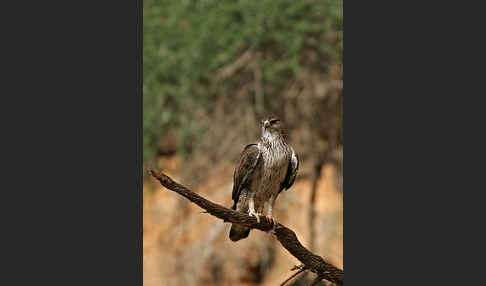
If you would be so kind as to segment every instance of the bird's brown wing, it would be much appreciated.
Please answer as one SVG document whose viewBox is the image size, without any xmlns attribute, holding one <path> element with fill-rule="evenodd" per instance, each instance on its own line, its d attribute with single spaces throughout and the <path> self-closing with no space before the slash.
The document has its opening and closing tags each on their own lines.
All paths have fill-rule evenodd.
<svg viewBox="0 0 486 286">
<path fill-rule="evenodd" d="M 256 167 L 261 157 L 260 151 L 256 144 L 248 144 L 244 149 L 241 155 L 239 163 L 235 170 L 234 175 L 234 182 L 232 194 L 232 198 L 234 201 L 233 209 L 236 210 L 236 208 L 241 191 L 246 185 L 250 181 L 252 174 Z"/>
<path fill-rule="evenodd" d="M 298 157 L 294 150 L 291 148 L 292 152 L 289 161 L 288 168 L 285 179 L 284 180 L 281 185 L 279 193 L 283 190 L 286 189 L 286 190 L 290 188 L 293 184 L 296 178 L 297 173 L 299 166 L 299 162 Z"/>
</svg>

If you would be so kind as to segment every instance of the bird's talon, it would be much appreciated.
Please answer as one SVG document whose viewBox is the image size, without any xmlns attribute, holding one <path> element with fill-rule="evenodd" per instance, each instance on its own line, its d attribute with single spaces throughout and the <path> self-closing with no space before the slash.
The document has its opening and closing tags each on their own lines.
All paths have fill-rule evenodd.
<svg viewBox="0 0 486 286">
<path fill-rule="evenodd" d="M 270 215 L 266 216 L 267 219 L 272 225 L 276 223 L 275 222 L 272 216 Z"/>
<path fill-rule="evenodd" d="M 254 216 L 257 220 L 258 223 L 260 223 L 260 216 L 259 218 L 260 214 L 259 213 L 255 213 L 250 211 L 248 212 L 249 216 Z"/>
<path fill-rule="evenodd" d="M 266 217 L 273 226 L 274 226 L 275 228 L 278 223 L 274 217 L 270 215 L 266 216 Z"/>
</svg>

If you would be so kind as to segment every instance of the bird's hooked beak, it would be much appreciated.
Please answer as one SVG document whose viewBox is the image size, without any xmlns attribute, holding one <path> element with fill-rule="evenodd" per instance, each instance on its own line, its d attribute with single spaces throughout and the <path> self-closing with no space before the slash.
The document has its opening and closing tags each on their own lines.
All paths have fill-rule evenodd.
<svg viewBox="0 0 486 286">
<path fill-rule="evenodd" d="M 270 122 L 267 120 L 265 120 L 264 123 L 264 128 L 266 128 L 270 126 Z"/>
</svg>

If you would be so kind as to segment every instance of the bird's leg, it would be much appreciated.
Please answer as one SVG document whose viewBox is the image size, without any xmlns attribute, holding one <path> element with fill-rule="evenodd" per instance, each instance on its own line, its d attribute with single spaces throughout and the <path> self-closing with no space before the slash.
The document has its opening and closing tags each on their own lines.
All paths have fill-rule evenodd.
<svg viewBox="0 0 486 286">
<path fill-rule="evenodd" d="M 277 223 L 275 219 L 273 218 L 272 214 L 273 206 L 275 202 L 275 197 L 272 195 L 269 200 L 268 203 L 267 217 L 269 221 L 273 224 L 275 224 Z"/>
<path fill-rule="evenodd" d="M 260 223 L 260 221 L 259 214 L 255 211 L 254 200 L 253 196 L 251 196 L 249 200 L 249 210 L 248 212 L 249 216 L 255 216 L 257 220 L 258 223 Z"/>
</svg>

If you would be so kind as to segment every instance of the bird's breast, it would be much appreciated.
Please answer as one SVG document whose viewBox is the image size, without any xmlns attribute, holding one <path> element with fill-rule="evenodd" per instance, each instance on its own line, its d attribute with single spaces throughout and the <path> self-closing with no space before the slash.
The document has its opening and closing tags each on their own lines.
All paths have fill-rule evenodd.
<svg viewBox="0 0 486 286">
<path fill-rule="evenodd" d="M 275 195 L 279 192 L 281 183 L 284 181 L 288 167 L 289 160 L 288 156 L 284 150 L 275 150 L 267 149 L 262 151 L 263 165 L 263 174 L 261 182 L 261 194 L 266 197 L 273 194 Z"/>
</svg>

